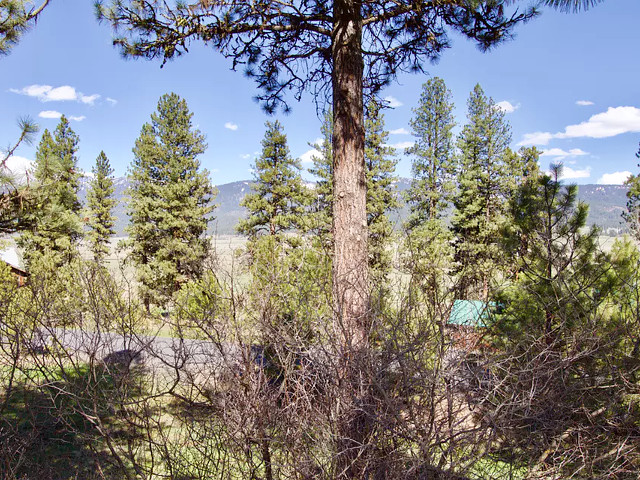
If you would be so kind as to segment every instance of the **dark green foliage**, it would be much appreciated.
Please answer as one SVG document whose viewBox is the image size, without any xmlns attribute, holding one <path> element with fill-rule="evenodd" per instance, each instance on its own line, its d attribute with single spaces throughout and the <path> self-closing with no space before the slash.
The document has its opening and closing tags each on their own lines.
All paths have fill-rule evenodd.
<svg viewBox="0 0 640 480">
<path fill-rule="evenodd" d="M 262 154 L 256 161 L 254 171 L 254 181 L 251 187 L 252 193 L 247 194 L 240 204 L 248 210 L 247 217 L 239 222 L 236 230 L 254 240 L 261 235 L 282 236 L 286 232 L 305 229 L 303 224 L 306 208 L 310 202 L 310 197 L 303 183 L 300 173 L 301 166 L 299 161 L 291 157 L 284 132 L 280 122 L 266 122 L 267 129 L 262 144 Z"/>
<path fill-rule="evenodd" d="M 101 151 L 92 170 L 94 176 L 87 196 L 88 212 L 88 224 L 90 231 L 87 235 L 90 245 L 90 249 L 94 256 L 94 258 L 98 263 L 109 251 L 109 246 L 110 238 L 115 232 L 114 227 L 115 219 L 111 213 L 117 202 L 113 195 L 114 191 L 113 180 L 113 170 L 110 165 L 109 160 L 103 151 Z"/>
<path fill-rule="evenodd" d="M 455 124 L 451 94 L 442 79 L 436 77 L 428 80 L 423 86 L 419 106 L 412 111 L 414 115 L 410 123 L 416 141 L 415 145 L 407 150 L 407 154 L 412 155 L 412 183 L 405 196 L 410 208 L 410 216 L 406 223 L 406 228 L 410 230 L 428 221 L 441 218 L 455 187 L 454 179 L 456 170 L 452 130 Z"/>
<path fill-rule="evenodd" d="M 333 125 L 333 112 L 329 110 L 325 113 L 321 128 L 322 140 L 320 144 L 313 145 L 314 148 L 320 152 L 320 156 L 313 156 L 313 167 L 308 171 L 317 178 L 315 188 L 313 192 L 314 198 L 311 208 L 311 213 L 310 228 L 312 232 L 319 236 L 327 247 L 329 246 L 332 226 L 333 206 L 333 158 L 332 147 Z"/>
<path fill-rule="evenodd" d="M 389 250 L 393 233 L 393 226 L 387 213 L 400 207 L 394 185 L 397 180 L 395 173 L 395 167 L 398 161 L 395 155 L 395 150 L 387 145 L 389 133 L 385 130 L 384 117 L 380 106 L 377 102 L 373 101 L 368 104 L 365 119 L 365 167 L 367 187 L 366 207 L 367 211 L 367 223 L 369 230 L 368 256 L 371 273 L 379 279 L 386 277 L 392 267 L 392 256 Z"/>
<path fill-rule="evenodd" d="M 468 123 L 464 127 L 458 140 L 460 155 L 458 190 L 453 200 L 454 210 L 452 221 L 452 228 L 455 239 L 455 255 L 461 277 L 460 282 L 460 298 L 487 298 L 489 281 L 495 274 L 502 257 L 498 244 L 500 230 L 504 222 L 504 215 L 507 195 L 505 181 L 508 176 L 504 158 L 510 154 L 508 148 L 511 139 L 510 128 L 504 118 L 504 113 L 497 107 L 492 99 L 487 97 L 480 86 L 476 85 L 468 101 Z"/>
<path fill-rule="evenodd" d="M 51 0 L 45 0 L 39 5 L 29 0 L 2 0 L 0 3 L 0 55 L 7 55 L 15 44 L 17 44 L 24 33 L 30 29 L 32 25 L 36 22 L 38 17 Z"/>
<path fill-rule="evenodd" d="M 526 478 L 631 478 L 638 465 L 638 449 L 625 445 L 638 444 L 637 423 L 640 417 L 636 402 L 638 361 L 637 340 L 637 306 L 632 298 L 638 298 L 637 268 L 638 252 L 629 243 L 613 247 L 614 262 L 597 248 L 597 229 L 586 230 L 587 206 L 577 201 L 576 185 L 564 186 L 558 181 L 562 167 L 553 165 L 551 175 L 543 175 L 521 187 L 513 217 L 522 238 L 520 245 L 519 275 L 513 283 L 499 293 L 496 299 L 501 308 L 489 335 L 495 352 L 492 373 L 493 390 L 487 412 L 493 428 L 501 432 L 501 450 L 511 464 L 527 472 Z M 623 451 L 624 455 L 612 455 L 608 452 Z"/>
<path fill-rule="evenodd" d="M 629 189 L 627 193 L 627 211 L 622 214 L 629 228 L 636 239 L 640 239 L 640 175 L 631 175 L 624 184 L 629 185 Z M 635 157 L 640 159 L 640 147 Z"/>
<path fill-rule="evenodd" d="M 284 94 L 292 91 L 298 100 L 305 91 L 320 99 L 329 86 L 333 70 L 331 54 L 338 50 L 332 47 L 334 27 L 349 18 L 352 11 L 357 10 L 356 21 L 362 24 L 363 38 L 376 39 L 367 47 L 355 52 L 364 66 L 365 88 L 374 93 L 387 85 L 402 71 L 421 72 L 425 62 L 434 61 L 450 46 L 450 32 L 458 32 L 476 43 L 483 51 L 510 38 L 515 26 L 536 16 L 539 12 L 529 5 L 515 11 L 505 7 L 505 1 L 484 1 L 452 0 L 443 4 L 428 2 L 415 2 L 411 4 L 377 1 L 365 2 L 359 9 L 351 2 L 329 2 L 317 0 L 283 4 L 245 0 L 230 2 L 216 0 L 189 5 L 181 2 L 174 4 L 111 0 L 98 2 L 97 16 L 112 25 L 117 33 L 114 42 L 125 56 L 168 61 L 187 52 L 187 45 L 192 41 L 201 41 L 213 46 L 234 61 L 234 66 L 246 65 L 246 73 L 255 80 L 262 92 L 258 96 L 267 112 L 273 113 L 279 106 L 286 106 Z M 558 2 L 579 0 L 547 0 Z"/>
<path fill-rule="evenodd" d="M 135 158 L 129 173 L 131 188 L 129 239 L 124 245 L 130 247 L 130 257 L 136 266 L 145 304 L 164 304 L 186 281 L 199 277 L 210 248 L 209 240 L 205 236 L 213 207 L 211 203 L 214 191 L 210 184 L 207 170 L 201 171 L 198 156 L 204 152 L 206 147 L 203 134 L 192 127 L 192 116 L 185 101 L 172 92 L 162 96 L 158 103 L 157 111 L 151 115 L 151 122 L 144 125 L 133 149 Z"/>
<path fill-rule="evenodd" d="M 45 129 L 36 154 L 34 177 L 37 189 L 34 193 L 36 200 L 31 214 L 32 228 L 21 235 L 20 244 L 25 250 L 25 258 L 30 261 L 34 256 L 50 251 L 58 256 L 56 263 L 69 262 L 73 256 L 77 254 L 77 245 L 82 235 L 82 227 L 79 215 L 81 206 L 78 200 L 79 179 L 80 175 L 77 165 L 78 136 L 73 132 L 66 117 L 62 116 L 53 136 Z"/>
<path fill-rule="evenodd" d="M 518 331 L 530 334 L 535 331 L 554 340 L 562 338 L 564 329 L 571 328 L 573 323 L 586 321 L 585 316 L 594 314 L 591 307 L 596 297 L 606 295 L 603 279 L 605 257 L 598 253 L 597 244 L 598 229 L 593 228 L 583 234 L 588 213 L 587 204 L 577 202 L 577 185 L 563 186 L 559 180 L 562 166 L 553 164 L 551 175 L 540 175 L 522 185 L 512 207 L 512 219 L 521 242 L 514 244 L 513 258 L 520 258 L 518 279 L 512 293 L 523 301 L 511 298 L 505 299 L 510 324 L 504 322 L 505 336 L 511 338 Z"/>
<path fill-rule="evenodd" d="M 454 150 L 452 130 L 455 124 L 450 92 L 442 79 L 435 77 L 427 81 L 423 86 L 418 107 L 412 110 L 414 115 L 409 124 L 417 143 L 406 152 L 412 157 L 412 170 L 413 176 L 410 187 L 405 193 L 405 198 L 409 208 L 409 215 L 404 224 L 407 232 L 403 262 L 405 268 L 411 275 L 413 286 L 417 288 L 414 294 L 420 292 L 427 295 L 428 302 L 434 303 L 441 286 L 442 274 L 451 262 L 450 235 L 444 223 L 443 214 L 450 203 L 455 186 L 456 159 Z"/>
</svg>

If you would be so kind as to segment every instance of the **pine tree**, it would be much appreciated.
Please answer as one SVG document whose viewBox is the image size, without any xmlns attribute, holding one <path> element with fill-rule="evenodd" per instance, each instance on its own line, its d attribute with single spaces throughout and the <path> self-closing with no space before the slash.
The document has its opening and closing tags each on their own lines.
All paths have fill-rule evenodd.
<svg viewBox="0 0 640 480">
<path fill-rule="evenodd" d="M 109 245 L 110 237 L 115 234 L 114 223 L 115 225 L 115 218 L 111 213 L 117 202 L 113 195 L 114 191 L 113 172 L 109 160 L 103 151 L 101 151 L 92 170 L 94 176 L 91 182 L 90 189 L 87 195 L 88 211 L 88 224 L 90 231 L 87 235 L 94 258 L 96 262 L 100 262 L 105 255 L 109 253 Z"/>
<path fill-rule="evenodd" d="M 82 236 L 82 227 L 79 215 L 81 206 L 77 196 L 80 176 L 77 165 L 78 136 L 73 132 L 66 117 L 62 116 L 53 136 L 45 129 L 36 154 L 34 177 L 37 189 L 36 194 L 37 204 L 31 213 L 33 228 L 22 235 L 20 243 L 25 250 L 26 261 L 31 261 L 33 257 L 48 251 L 54 255 L 56 265 L 68 262 L 77 254 L 77 245 Z"/>
<path fill-rule="evenodd" d="M 458 147 L 460 151 L 460 172 L 458 180 L 458 190 L 454 198 L 454 214 L 452 220 L 452 230 L 455 237 L 455 253 L 460 275 L 459 288 L 459 295 L 464 298 L 471 296 L 480 296 L 487 299 L 489 281 L 495 273 L 500 262 L 499 233 L 503 225 L 505 209 L 505 180 L 506 176 L 505 157 L 508 153 L 508 146 L 511 140 L 510 128 L 504 118 L 504 113 L 497 107 L 492 99 L 487 97 L 480 86 L 476 85 L 468 101 L 468 121 L 458 139 Z"/>
<path fill-rule="evenodd" d="M 538 201 L 539 185 L 541 174 L 538 163 L 540 152 L 536 147 L 523 148 L 517 153 L 508 150 L 505 156 L 507 173 L 505 182 L 506 186 L 508 210 L 503 227 L 502 238 L 502 247 L 504 251 L 504 258 L 509 258 L 510 262 L 504 272 L 511 276 L 516 276 L 520 268 L 520 262 L 527 254 L 529 247 L 529 238 L 524 232 L 528 229 L 532 229 L 537 219 L 531 217 L 529 209 L 533 203 Z"/>
<path fill-rule="evenodd" d="M 237 227 L 238 231 L 253 240 L 264 234 L 281 237 L 284 232 L 303 228 L 302 224 L 310 198 L 303 183 L 300 173 L 301 168 L 300 161 L 291 157 L 287 143 L 287 138 L 279 121 L 265 123 L 267 128 L 262 144 L 262 154 L 256 161 L 254 171 L 254 182 L 251 187 L 252 192 L 247 194 L 241 202 L 241 206 L 247 209 L 247 217 L 241 220 Z"/>
<path fill-rule="evenodd" d="M 312 231 L 318 235 L 326 246 L 329 246 L 331 242 L 331 236 L 333 208 L 333 157 L 332 146 L 333 124 L 333 112 L 329 109 L 325 114 L 321 128 L 322 140 L 321 142 L 312 146 L 320 153 L 319 157 L 315 155 L 312 157 L 313 167 L 308 171 L 317 178 L 317 180 L 314 191 L 314 198 L 311 210 L 311 215 L 310 226 Z"/>
<path fill-rule="evenodd" d="M 435 305 L 437 301 L 436 297 L 442 285 L 442 274 L 452 263 L 452 253 L 450 245 L 451 236 L 442 219 L 443 213 L 450 203 L 455 186 L 456 161 L 452 130 L 455 124 L 450 92 L 442 79 L 436 77 L 428 80 L 423 86 L 419 106 L 412 111 L 414 115 L 409 124 L 417 143 L 406 152 L 412 156 L 412 169 L 413 177 L 410 188 L 405 192 L 405 197 L 411 213 L 405 224 L 407 232 L 403 262 L 412 279 L 412 285 L 418 287 L 418 291 L 426 294 L 428 304 Z"/>
<path fill-rule="evenodd" d="M 40 15 L 50 2 L 50 0 L 44 0 L 39 5 L 30 0 L 2 0 L 0 3 L 0 55 L 7 55 L 11 50 L 19 41 L 24 33 L 26 33 L 37 21 Z"/>
<path fill-rule="evenodd" d="M 626 180 L 625 185 L 629 185 L 629 189 L 627 193 L 627 211 L 622 214 L 632 234 L 636 239 L 640 239 L 640 175 L 632 175 Z M 638 151 L 636 154 L 636 158 L 640 159 L 640 146 Z"/>
<path fill-rule="evenodd" d="M 386 212 L 397 209 L 399 205 L 394 185 L 397 179 L 394 173 L 398 160 L 395 156 L 395 149 L 387 145 L 389 133 L 385 129 L 384 116 L 378 103 L 373 101 L 368 104 L 365 120 L 365 166 L 367 189 L 366 203 L 367 213 L 367 224 L 369 232 L 368 259 L 372 275 L 377 282 L 385 278 L 391 268 L 392 256 L 389 249 L 393 233 L 393 226 Z"/>
<path fill-rule="evenodd" d="M 428 80 L 423 86 L 419 106 L 413 110 L 414 116 L 410 122 L 412 132 L 416 139 L 416 143 L 406 151 L 413 159 L 412 167 L 413 179 L 406 195 L 410 210 L 410 216 L 406 225 L 409 231 L 428 221 L 440 218 L 449 201 L 455 187 L 454 180 L 456 170 L 452 129 L 455 125 L 451 95 L 442 79 L 436 77 Z"/>
<path fill-rule="evenodd" d="M 189 110 L 186 101 L 172 93 L 163 95 L 158 102 L 157 111 L 151 115 L 151 122 L 144 125 L 133 149 L 134 161 L 129 173 L 131 202 L 130 213 L 129 240 L 123 244 L 131 249 L 131 258 L 136 266 L 142 297 L 148 309 L 151 303 L 162 305 L 188 280 L 197 278 L 202 274 L 203 262 L 209 253 L 210 245 L 205 235 L 213 207 L 211 203 L 214 191 L 210 184 L 207 170 L 200 170 L 200 162 L 197 157 L 205 151 L 206 145 L 202 133 L 192 127 L 191 119 L 193 115 Z"/>
</svg>

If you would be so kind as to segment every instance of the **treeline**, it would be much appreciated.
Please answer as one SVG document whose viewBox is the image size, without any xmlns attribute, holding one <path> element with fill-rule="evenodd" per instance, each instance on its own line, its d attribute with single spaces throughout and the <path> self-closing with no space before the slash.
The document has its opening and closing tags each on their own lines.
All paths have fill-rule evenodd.
<svg viewBox="0 0 640 480">
<path fill-rule="evenodd" d="M 536 149 L 511 150 L 509 125 L 491 98 L 477 85 L 469 97 L 467 121 L 456 139 L 451 95 L 441 79 L 427 81 L 410 124 L 417 143 L 407 151 L 413 162 L 413 182 L 405 197 L 411 213 L 400 234 L 394 232 L 388 214 L 396 205 L 394 170 L 398 153 L 388 146 L 382 106 L 372 100 L 365 117 L 369 293 L 365 343 L 347 345 L 331 282 L 333 240 L 332 113 L 326 114 L 312 172 L 319 180 L 312 189 L 303 183 L 300 162 L 291 156 L 281 123 L 268 121 L 251 188 L 242 203 L 248 212 L 237 228 L 248 239 L 229 270 L 221 267 L 205 232 L 214 211 L 215 192 L 197 158 L 207 148 L 202 134 L 192 126 L 186 102 L 174 94 L 164 95 L 136 141 L 129 173 L 131 203 L 129 237 L 121 246 L 136 275 L 133 281 L 126 270 L 117 275 L 103 265 L 113 227 L 112 170 L 104 153 L 97 158 L 87 210 L 78 203 L 77 137 L 63 116 L 53 135 L 45 130 L 38 148 L 33 183 L 14 191 L 24 200 L 3 211 L 5 230 L 18 230 L 30 271 L 28 285 L 19 288 L 9 269 L 0 271 L 0 475 L 6 478 L 43 478 L 458 479 L 636 478 L 640 467 L 640 273 L 640 253 L 634 240 L 619 239 L 608 254 L 599 248 L 596 228 L 586 229 L 587 207 L 577 201 L 577 187 L 562 185 L 560 165 L 541 172 Z M 627 219 L 637 233 L 639 179 L 632 178 Z M 84 234 L 90 255 L 78 253 Z M 443 215 L 453 209 L 450 223 Z"/>
</svg>

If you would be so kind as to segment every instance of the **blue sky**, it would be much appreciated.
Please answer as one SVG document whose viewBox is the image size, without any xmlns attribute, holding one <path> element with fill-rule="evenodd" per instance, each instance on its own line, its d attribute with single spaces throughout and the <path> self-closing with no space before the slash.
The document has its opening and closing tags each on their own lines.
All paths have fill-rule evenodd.
<svg viewBox="0 0 640 480">
<path fill-rule="evenodd" d="M 190 53 L 160 68 L 160 63 L 141 60 L 123 60 L 112 44 L 110 27 L 96 22 L 91 0 L 56 0 L 45 10 L 38 24 L 7 57 L 0 58 L 0 145 L 9 144 L 17 135 L 16 118 L 29 114 L 42 128 L 54 129 L 60 112 L 72 119 L 72 128 L 80 135 L 79 165 L 88 172 L 101 149 L 107 154 L 118 176 L 124 175 L 132 159 L 131 148 L 162 94 L 173 91 L 185 98 L 194 114 L 194 124 L 207 136 L 208 150 L 200 159 L 216 185 L 251 177 L 250 169 L 264 133 L 264 122 L 277 118 L 283 123 L 293 155 L 309 160 L 309 144 L 319 137 L 320 123 L 312 97 L 307 96 L 299 103 L 291 98 L 292 114 L 267 117 L 252 99 L 256 92 L 253 83 L 239 72 L 230 71 L 230 62 L 210 48 L 193 44 Z M 467 95 L 477 83 L 509 112 L 506 117 L 512 126 L 513 146 L 534 144 L 546 152 L 540 162 L 545 169 L 551 161 L 564 161 L 567 180 L 577 183 L 621 183 L 629 172 L 638 173 L 636 153 L 640 139 L 640 27 L 640 2 L 636 0 L 608 0 L 585 13 L 569 14 L 546 10 L 538 18 L 517 29 L 515 39 L 483 54 L 467 41 L 454 35 L 452 48 L 445 52 L 438 64 L 428 66 L 428 74 L 442 77 L 452 91 L 459 128 L 465 121 Z M 402 76 L 382 93 L 395 107 L 386 111 L 386 127 L 393 132 L 388 143 L 399 146 L 398 175 L 410 176 L 410 161 L 401 148 L 411 143 L 408 124 L 419 97 L 421 86 L 429 76 L 408 74 Z M 19 149 L 13 166 L 35 158 L 35 144 Z"/>
</svg>

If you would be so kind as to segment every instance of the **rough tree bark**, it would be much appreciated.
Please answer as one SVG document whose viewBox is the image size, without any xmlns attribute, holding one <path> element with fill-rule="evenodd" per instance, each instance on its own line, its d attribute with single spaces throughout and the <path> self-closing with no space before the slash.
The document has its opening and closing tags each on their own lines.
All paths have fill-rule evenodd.
<svg viewBox="0 0 640 480">
<path fill-rule="evenodd" d="M 334 177 L 333 232 L 334 246 L 333 269 L 333 290 L 335 309 L 335 322 L 347 348 L 361 348 L 365 346 L 368 333 L 367 323 L 369 300 L 367 257 L 366 187 L 364 157 L 363 71 L 361 2 L 352 0 L 335 0 L 334 5 L 334 24 L 331 49 L 333 66 L 332 72 L 334 127 L 333 137 Z"/>
</svg>

